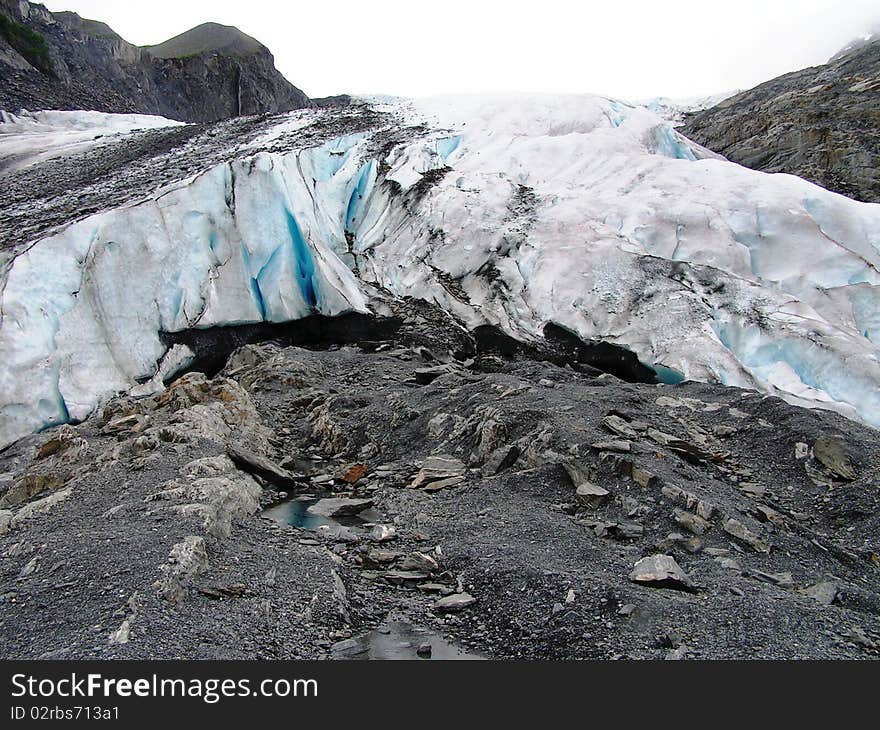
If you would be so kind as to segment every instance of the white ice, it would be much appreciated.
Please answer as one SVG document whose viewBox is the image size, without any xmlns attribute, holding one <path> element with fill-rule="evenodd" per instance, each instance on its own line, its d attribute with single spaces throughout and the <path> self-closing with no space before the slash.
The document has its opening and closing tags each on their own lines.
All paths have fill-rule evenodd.
<svg viewBox="0 0 880 730">
<path fill-rule="evenodd" d="M 181 125 L 184 123 L 158 116 L 135 114 L 111 114 L 94 111 L 42 111 L 34 112 L 22 111 L 16 114 L 0 111 L 0 168 L 10 171 L 18 170 L 51 158 L 86 151 L 105 143 L 109 138 L 139 130 Z"/>
<path fill-rule="evenodd" d="M 754 388 L 802 405 L 828 407 L 880 427 L 880 294 L 880 206 L 855 202 L 792 176 L 763 174 L 737 166 L 686 140 L 665 120 L 644 108 L 598 96 L 441 97 L 419 101 L 379 100 L 400 126 L 427 125 L 377 159 L 381 141 L 364 132 L 284 154 L 252 153 L 161 191 L 149 201 L 99 213 L 35 244 L 13 261 L 5 276 L 0 325 L 0 443 L 69 418 L 83 418 L 105 398 L 170 369 L 158 332 L 226 324 L 291 320 L 316 312 L 331 315 L 368 308 L 359 279 L 398 294 L 436 302 L 469 326 L 491 323 L 522 339 L 538 338 L 548 322 L 629 348 L 666 378 L 682 377 Z M 305 113 L 282 118 L 273 140 L 301 129 Z M 432 185 L 421 185 L 424 174 L 439 171 Z"/>
</svg>

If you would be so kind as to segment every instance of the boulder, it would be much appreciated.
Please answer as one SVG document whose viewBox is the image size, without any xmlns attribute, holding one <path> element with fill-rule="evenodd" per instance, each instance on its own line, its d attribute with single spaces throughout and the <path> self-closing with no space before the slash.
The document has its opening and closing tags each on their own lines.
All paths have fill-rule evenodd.
<svg viewBox="0 0 880 730">
<path fill-rule="evenodd" d="M 696 590 L 695 584 L 684 570 L 680 567 L 672 556 L 659 554 L 643 558 L 636 563 L 630 575 L 631 581 L 652 587 L 667 588 L 692 592 Z"/>
<path fill-rule="evenodd" d="M 258 477 L 281 488 L 294 488 L 302 485 L 308 480 L 304 475 L 293 473 L 288 471 L 271 460 L 245 448 L 229 444 L 227 448 L 227 454 L 237 467 L 242 470 Z"/>
<path fill-rule="evenodd" d="M 193 582 L 195 577 L 206 571 L 208 567 L 208 557 L 204 538 L 197 536 L 188 536 L 173 546 L 169 554 L 168 562 L 160 567 L 164 576 L 153 584 L 161 598 L 177 604 L 185 598 L 189 587 Z"/>
<path fill-rule="evenodd" d="M 422 467 L 410 485 L 414 488 L 422 487 L 433 482 L 455 478 L 463 479 L 466 473 L 466 466 L 461 460 L 449 455 L 437 455 L 426 458 Z"/>
<path fill-rule="evenodd" d="M 329 518 L 336 518 L 356 515 L 373 506 L 373 500 L 368 498 L 353 499 L 347 498 L 324 498 L 309 507 L 307 512 Z"/>
</svg>

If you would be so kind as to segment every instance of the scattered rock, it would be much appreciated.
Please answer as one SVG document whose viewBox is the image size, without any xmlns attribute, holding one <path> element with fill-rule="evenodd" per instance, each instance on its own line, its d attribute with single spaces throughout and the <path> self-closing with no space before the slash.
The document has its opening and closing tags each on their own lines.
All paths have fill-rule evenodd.
<svg viewBox="0 0 880 730">
<path fill-rule="evenodd" d="M 754 482 L 740 482 L 738 486 L 742 492 L 749 496 L 758 498 L 764 496 L 766 489 L 764 486 Z"/>
<path fill-rule="evenodd" d="M 603 488 L 591 483 L 587 482 L 579 485 L 576 491 L 576 498 L 579 504 L 587 507 L 596 508 L 606 501 L 610 493 Z"/>
<path fill-rule="evenodd" d="M 154 583 L 154 587 L 162 598 L 173 603 L 178 603 L 186 597 L 187 591 L 196 576 L 206 571 L 208 567 L 208 557 L 204 538 L 197 536 L 189 536 L 175 544 L 170 551 L 168 562 L 160 567 L 164 577 Z"/>
<path fill-rule="evenodd" d="M 712 427 L 712 433 L 719 438 L 727 438 L 734 435 L 740 430 L 735 427 L 725 424 L 717 424 Z"/>
<path fill-rule="evenodd" d="M 402 553 L 393 551 L 383 550 L 370 550 L 367 554 L 366 558 L 371 563 L 380 565 L 393 563 L 394 562 L 402 557 Z"/>
<path fill-rule="evenodd" d="M 419 571 L 423 571 L 430 574 L 439 570 L 439 566 L 436 560 L 430 556 L 420 552 L 412 552 L 407 555 L 398 563 L 399 570 L 408 571 L 414 570 Z"/>
<path fill-rule="evenodd" d="M 519 458 L 521 454 L 521 450 L 519 446 L 514 444 L 497 448 L 490 455 L 483 466 L 481 472 L 484 477 L 497 475 L 513 465 Z"/>
<path fill-rule="evenodd" d="M 430 643 L 423 643 L 418 646 L 416 654 L 420 657 L 425 658 L 430 658 L 432 654 L 432 647 Z"/>
<path fill-rule="evenodd" d="M 455 592 L 451 587 L 440 583 L 427 582 L 425 583 L 421 583 L 417 586 L 420 591 L 427 593 L 439 593 L 442 595 L 450 595 Z"/>
<path fill-rule="evenodd" d="M 644 532 L 644 528 L 640 523 L 620 521 L 622 522 L 610 523 L 607 526 L 608 532 L 615 538 L 620 540 L 637 539 L 643 536 Z"/>
<path fill-rule="evenodd" d="M 37 515 L 42 514 L 47 512 L 57 505 L 69 498 L 73 491 L 73 487 L 67 487 L 41 499 L 30 502 L 19 509 L 12 518 L 10 525 L 10 529 L 18 526 L 27 520 Z"/>
<path fill-rule="evenodd" d="M 52 437 L 42 444 L 38 450 L 36 456 L 37 461 L 52 456 L 59 456 L 64 453 L 64 461 L 68 463 L 75 461 L 90 449 L 88 442 L 80 436 L 76 427 L 66 424 L 54 429 Z"/>
<path fill-rule="evenodd" d="M 666 444 L 669 449 L 688 462 L 698 464 L 713 458 L 713 454 L 705 449 L 692 443 L 678 438 L 674 438 Z"/>
<path fill-rule="evenodd" d="M 452 365 L 445 364 L 431 367 L 417 368 L 414 373 L 414 377 L 416 382 L 422 385 L 428 385 L 441 376 L 454 373 L 459 373 L 460 371 Z"/>
<path fill-rule="evenodd" d="M 632 479 L 641 487 L 646 488 L 655 486 L 660 480 L 651 472 L 640 467 L 633 465 L 631 473 Z"/>
<path fill-rule="evenodd" d="M 586 507 L 596 508 L 608 499 L 610 493 L 605 489 L 591 482 L 589 478 L 589 468 L 581 462 L 573 461 L 565 461 L 563 466 L 572 483 L 576 488 L 576 499 L 579 504 Z"/>
<path fill-rule="evenodd" d="M 611 432 L 626 439 L 635 440 L 639 437 L 637 433 L 624 419 L 616 415 L 609 415 L 604 417 L 602 423 Z"/>
<path fill-rule="evenodd" d="M 713 526 L 710 522 L 695 514 L 690 513 L 678 508 L 674 508 L 674 518 L 675 522 L 689 531 L 696 535 L 703 535 Z"/>
<path fill-rule="evenodd" d="M 356 515 L 373 506 L 373 500 L 368 498 L 350 499 L 352 498 L 324 498 L 319 500 L 314 504 L 308 507 L 307 512 L 329 518 L 336 518 Z"/>
<path fill-rule="evenodd" d="M 866 649 L 874 649 L 878 648 L 878 643 L 868 636 L 864 629 L 858 626 L 853 626 L 844 629 L 842 635 L 851 640 L 853 643 Z"/>
<path fill-rule="evenodd" d="M 397 585 L 406 584 L 413 584 L 424 581 L 430 577 L 428 572 L 413 570 L 389 570 L 381 573 L 377 576 L 383 578 L 389 582 Z"/>
<path fill-rule="evenodd" d="M 601 451 L 606 451 L 620 453 L 630 453 L 632 450 L 632 442 L 625 440 L 611 440 L 609 441 L 600 441 L 591 444 L 591 448 Z"/>
<path fill-rule="evenodd" d="M 39 556 L 35 556 L 25 564 L 19 573 L 18 578 L 21 579 L 25 578 L 33 574 L 37 571 L 39 564 Z"/>
<path fill-rule="evenodd" d="M 290 472 L 269 459 L 259 455 L 254 452 L 235 445 L 227 445 L 227 453 L 230 459 L 242 470 L 258 477 L 281 488 L 294 488 L 303 485 L 307 480 L 305 476 Z"/>
<path fill-rule="evenodd" d="M 745 573 L 745 575 L 770 584 L 785 588 L 789 588 L 794 586 L 794 582 L 792 574 L 789 571 L 777 573 L 769 573 L 757 570 L 750 570 Z"/>
<path fill-rule="evenodd" d="M 391 541 L 397 538 L 397 531 L 395 527 L 387 525 L 382 525 L 378 524 L 373 526 L 368 537 L 375 542 L 386 542 Z"/>
<path fill-rule="evenodd" d="M 475 603 L 476 599 L 469 594 L 463 592 L 446 596 L 437 600 L 432 606 L 433 610 L 441 612 L 456 612 L 468 607 Z"/>
<path fill-rule="evenodd" d="M 110 634 L 109 638 L 109 642 L 111 645 L 116 644 L 116 645 L 128 643 L 130 636 L 130 618 L 125 618 L 117 629 Z"/>
<path fill-rule="evenodd" d="M 694 554 L 699 552 L 703 549 L 703 544 L 700 538 L 696 536 L 686 537 L 677 531 L 669 534 L 662 540 L 658 542 L 656 546 L 659 550 L 668 551 L 674 548 L 680 548 L 690 553 Z"/>
<path fill-rule="evenodd" d="M 672 556 L 659 554 L 643 558 L 636 563 L 630 577 L 631 581 L 652 587 L 667 588 L 692 592 L 696 591 L 696 586 L 686 572 L 680 567 Z"/>
<path fill-rule="evenodd" d="M 839 592 L 839 588 L 838 584 L 832 581 L 823 581 L 801 590 L 801 593 L 826 606 L 832 605 L 836 599 Z"/>
<path fill-rule="evenodd" d="M 760 537 L 736 519 L 730 518 L 724 521 L 722 527 L 725 532 L 748 545 L 757 552 L 766 554 L 770 552 L 770 544 L 765 540 Z"/>
<path fill-rule="evenodd" d="M 218 538 L 226 538 L 231 535 L 233 520 L 255 513 L 259 510 L 262 489 L 249 475 L 235 470 L 222 475 L 193 479 L 176 479 L 166 483 L 161 491 L 148 497 L 148 501 L 185 501 L 185 504 L 179 504 L 174 508 L 182 514 L 201 517 L 206 531 L 211 535 Z M 198 470 L 194 461 L 182 469 L 184 474 L 191 474 Z"/>
<path fill-rule="evenodd" d="M 12 487 L 0 498 L 0 508 L 13 507 L 26 502 L 40 493 L 58 491 L 64 484 L 64 480 L 59 474 L 51 473 L 49 474 L 26 474 L 14 483 Z"/>
<path fill-rule="evenodd" d="M 342 475 L 342 480 L 349 484 L 354 484 L 364 477 L 368 472 L 368 468 L 363 464 L 358 463 L 347 468 Z"/>
<path fill-rule="evenodd" d="M 665 660 L 669 661 L 684 660 L 691 654 L 692 650 L 686 645 L 683 644 L 668 651 L 664 658 Z"/>
<path fill-rule="evenodd" d="M 781 514 L 767 505 L 761 504 L 756 504 L 754 509 L 751 513 L 755 515 L 761 522 L 768 522 L 781 529 L 785 529 L 786 525 L 785 520 Z"/>
<path fill-rule="evenodd" d="M 841 437 L 821 437 L 813 443 L 813 456 L 834 475 L 845 481 L 852 481 L 856 479 L 856 474 L 851 462 L 845 443 Z"/>
<path fill-rule="evenodd" d="M 460 460 L 450 455 L 439 455 L 426 458 L 421 469 L 413 480 L 410 486 L 416 488 L 438 481 L 454 478 L 463 479 L 466 473 L 466 465 Z"/>
<path fill-rule="evenodd" d="M 450 477 L 448 478 L 430 482 L 426 486 L 422 487 L 423 491 L 431 493 L 439 491 L 443 489 L 459 485 L 465 481 L 465 476 L 459 476 L 457 477 Z"/>
<path fill-rule="evenodd" d="M 126 432 L 133 433 L 138 433 L 144 430 L 148 424 L 147 416 L 137 413 L 132 414 L 118 417 L 113 419 L 105 425 L 102 431 L 106 434 L 117 434 Z"/>
</svg>

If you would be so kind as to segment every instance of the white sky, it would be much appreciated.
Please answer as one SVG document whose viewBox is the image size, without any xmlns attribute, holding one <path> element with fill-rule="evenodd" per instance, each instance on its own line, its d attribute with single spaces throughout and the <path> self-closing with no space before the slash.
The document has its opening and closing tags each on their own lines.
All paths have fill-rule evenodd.
<svg viewBox="0 0 880 730">
<path fill-rule="evenodd" d="M 421 0 L 43 0 L 49 10 L 69 10 L 107 23 L 127 40 L 139 45 L 155 44 L 208 20 L 235 26 L 267 45 L 275 56 L 277 66 L 292 83 L 314 97 L 346 92 L 419 96 L 447 92 L 516 91 L 593 92 L 632 100 L 657 96 L 688 97 L 750 87 L 785 72 L 822 63 L 854 37 L 880 25 L 880 2 L 873 0 L 607 0 L 601 2 L 550 0 L 442 0 L 428 3 Z"/>
</svg>

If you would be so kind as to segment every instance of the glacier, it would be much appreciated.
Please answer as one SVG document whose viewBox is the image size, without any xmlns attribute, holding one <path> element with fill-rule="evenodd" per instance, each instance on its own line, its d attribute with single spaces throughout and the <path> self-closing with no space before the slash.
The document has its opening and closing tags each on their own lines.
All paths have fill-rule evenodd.
<svg viewBox="0 0 880 730">
<path fill-rule="evenodd" d="M 808 407 L 828 408 L 880 428 L 880 205 L 856 202 L 789 175 L 760 173 L 737 166 L 684 138 L 666 120 L 644 107 L 596 96 L 486 95 L 409 100 L 376 98 L 362 101 L 358 111 L 374 120 L 363 130 L 322 140 L 309 132 L 332 111 L 310 110 L 279 116 L 267 135 L 229 151 L 229 160 L 122 206 L 111 206 L 16 249 L 3 268 L 0 293 L 0 446 L 38 429 L 85 417 L 116 392 L 147 394 L 188 361 L 186 351 L 167 352 L 160 333 L 237 324 L 290 321 L 311 315 L 371 311 L 375 294 L 417 297 L 437 304 L 468 328 L 491 323 L 521 341 L 537 341 L 551 322 L 587 340 L 601 340 L 632 350 L 665 384 L 690 379 L 754 389 Z"/>
<path fill-rule="evenodd" d="M 43 111 L 31 112 L 22 110 L 14 114 L 0 110 L 0 168 L 7 171 L 18 170 L 60 156 L 89 151 L 99 147 L 110 139 L 135 131 L 185 125 L 185 123 L 154 115 L 134 114 L 115 114 L 92 111 Z"/>
</svg>

